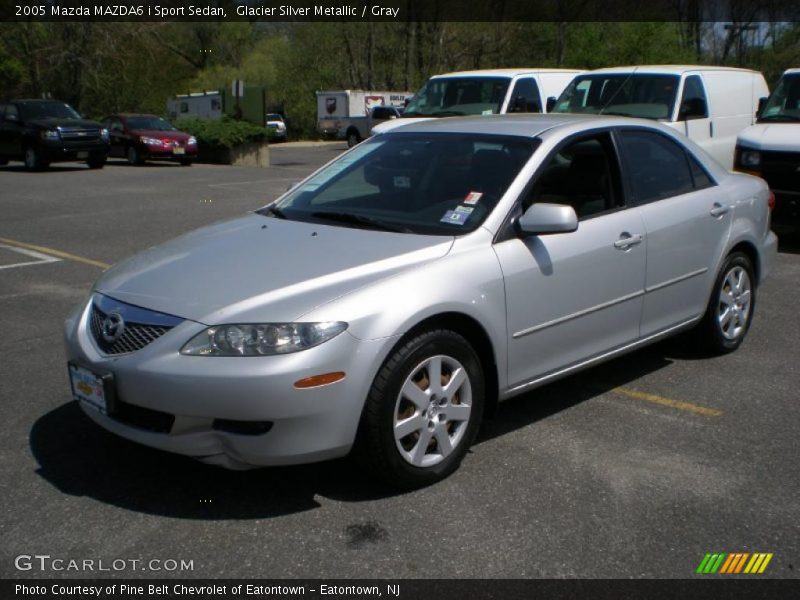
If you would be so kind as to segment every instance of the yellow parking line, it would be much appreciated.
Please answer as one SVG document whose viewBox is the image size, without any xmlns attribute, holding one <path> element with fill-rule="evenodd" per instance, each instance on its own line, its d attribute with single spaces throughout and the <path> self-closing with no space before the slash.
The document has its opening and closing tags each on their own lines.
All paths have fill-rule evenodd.
<svg viewBox="0 0 800 600">
<path fill-rule="evenodd" d="M 104 269 L 108 269 L 111 265 L 107 263 L 83 257 L 73 254 L 48 247 L 36 245 L 5 238 L 0 238 L 0 242 L 12 246 L 36 251 L 56 257 Z"/>
<path fill-rule="evenodd" d="M 623 387 L 617 387 L 610 391 L 624 396 L 657 404 L 705 416 L 714 417 L 722 415 L 722 411 L 682 401 L 676 400 Z"/>
</svg>

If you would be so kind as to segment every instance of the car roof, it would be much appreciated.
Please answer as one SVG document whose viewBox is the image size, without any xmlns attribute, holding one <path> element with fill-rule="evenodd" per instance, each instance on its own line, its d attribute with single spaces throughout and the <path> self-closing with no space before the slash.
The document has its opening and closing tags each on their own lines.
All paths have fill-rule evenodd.
<svg viewBox="0 0 800 600">
<path fill-rule="evenodd" d="M 462 71 L 439 74 L 432 77 L 433 78 L 464 77 L 491 76 L 504 76 L 511 77 L 519 75 L 534 73 L 551 73 L 574 74 L 582 73 L 582 70 L 566 69 L 540 68 L 517 68 L 497 69 L 475 70 Z"/>
<path fill-rule="evenodd" d="M 784 73 L 784 75 L 791 74 L 800 74 L 800 68 L 789 68 L 791 69 L 787 69 Z"/>
<path fill-rule="evenodd" d="M 724 72 L 757 73 L 754 70 L 730 67 L 694 65 L 635 65 L 612 67 L 598 69 L 586 72 L 582 75 L 607 74 L 628 74 L 632 73 L 663 74 L 679 75 L 691 71 L 713 71 Z"/>
</svg>

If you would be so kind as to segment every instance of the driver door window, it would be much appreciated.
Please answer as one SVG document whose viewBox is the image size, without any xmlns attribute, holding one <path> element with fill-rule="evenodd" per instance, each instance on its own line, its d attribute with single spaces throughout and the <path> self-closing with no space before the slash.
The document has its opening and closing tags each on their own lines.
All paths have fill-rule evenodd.
<svg viewBox="0 0 800 600">
<path fill-rule="evenodd" d="M 524 211 L 533 203 L 539 202 L 571 205 L 580 219 L 611 211 L 623 205 L 619 167 L 609 133 L 604 133 L 595 136 L 578 139 L 559 149 L 549 160 L 539 176 L 523 206 Z"/>
</svg>

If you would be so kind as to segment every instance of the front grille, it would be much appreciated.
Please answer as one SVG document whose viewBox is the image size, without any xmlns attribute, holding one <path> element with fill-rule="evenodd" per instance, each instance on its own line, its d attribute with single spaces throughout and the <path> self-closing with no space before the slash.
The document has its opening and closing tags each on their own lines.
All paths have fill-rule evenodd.
<svg viewBox="0 0 800 600">
<path fill-rule="evenodd" d="M 60 128 L 60 136 L 63 142 L 96 142 L 100 140 L 100 131 L 97 129 L 71 128 Z"/>
<path fill-rule="evenodd" d="M 761 177 L 766 180 L 772 190 L 796 191 L 800 191 L 800 153 L 784 152 L 762 152 Z"/>
<path fill-rule="evenodd" d="M 88 321 L 89 329 L 94 340 L 101 351 L 107 354 L 120 354 L 134 352 L 143 348 L 162 336 L 183 321 L 180 317 L 158 312 L 128 304 L 98 293 L 93 298 Z M 112 318 L 107 325 L 107 332 L 118 333 L 118 338 L 109 341 L 103 337 L 103 324 L 110 314 Z M 117 332 L 120 325 L 123 332 Z"/>
</svg>

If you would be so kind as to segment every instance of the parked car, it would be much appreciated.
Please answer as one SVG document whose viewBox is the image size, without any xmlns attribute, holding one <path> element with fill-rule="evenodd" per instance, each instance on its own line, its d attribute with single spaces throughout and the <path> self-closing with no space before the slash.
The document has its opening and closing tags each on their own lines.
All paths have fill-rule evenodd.
<svg viewBox="0 0 800 600">
<path fill-rule="evenodd" d="M 286 141 L 287 137 L 287 130 L 282 115 L 275 113 L 266 114 L 266 127 L 273 133 L 269 141 Z"/>
<path fill-rule="evenodd" d="M 431 77 L 406 105 L 401 120 L 381 124 L 373 128 L 373 133 L 385 132 L 421 119 L 470 115 L 484 115 L 514 113 L 543 113 L 550 112 L 558 96 L 580 71 L 564 69 L 517 68 L 513 69 L 493 69 L 466 71 L 441 74 Z"/>
<path fill-rule="evenodd" d="M 759 103 L 768 96 L 768 87 L 762 74 L 756 71 L 725 67 L 695 66 L 651 65 L 605 68 L 578 75 L 558 99 L 552 112 L 561 113 L 604 114 L 621 115 L 659 120 L 691 138 L 728 169 L 732 169 L 736 138 L 741 131 L 754 123 Z"/>
<path fill-rule="evenodd" d="M 105 118 L 104 123 L 110 132 L 111 148 L 109 157 L 126 158 L 131 165 L 140 165 L 149 160 L 162 160 L 178 162 L 184 166 L 190 166 L 198 155 L 198 144 L 196 138 L 188 133 L 180 131 L 163 118 L 149 114 L 119 113 Z"/>
<path fill-rule="evenodd" d="M 95 170 L 104 166 L 109 148 L 109 133 L 101 124 L 84 118 L 68 104 L 53 100 L 13 100 L 9 102 L 0 102 L 0 166 L 15 160 L 23 161 L 29 170 L 46 169 L 53 162 L 84 161 Z"/>
<path fill-rule="evenodd" d="M 347 140 L 349 148 L 368 138 L 373 127 L 399 114 L 405 103 L 411 96 L 411 92 L 391 91 L 335 90 L 333 91 L 317 91 L 317 131 L 325 137 Z"/>
<path fill-rule="evenodd" d="M 137 442 L 231 468 L 311 462 L 346 455 L 353 447 L 373 472 L 396 485 L 411 487 L 438 481 L 458 467 L 478 429 L 483 415 L 494 403 L 692 327 L 698 340 L 717 352 L 732 352 L 742 343 L 751 324 L 757 288 L 771 270 L 778 242 L 768 226 L 768 190 L 762 179 L 727 171 L 686 137 L 653 121 L 568 115 L 513 115 L 429 120 L 373 137 L 325 166 L 264 209 L 197 230 L 112 267 L 95 283 L 92 294 L 66 320 L 66 342 L 73 392 L 83 410 L 103 428 Z"/>
<path fill-rule="evenodd" d="M 766 180 L 775 195 L 776 205 L 772 213 L 772 227 L 778 232 L 800 231 L 800 68 L 786 70 L 773 92 L 759 113 L 757 123 L 741 132 L 737 141 L 735 169 L 757 175 Z"/>
</svg>

